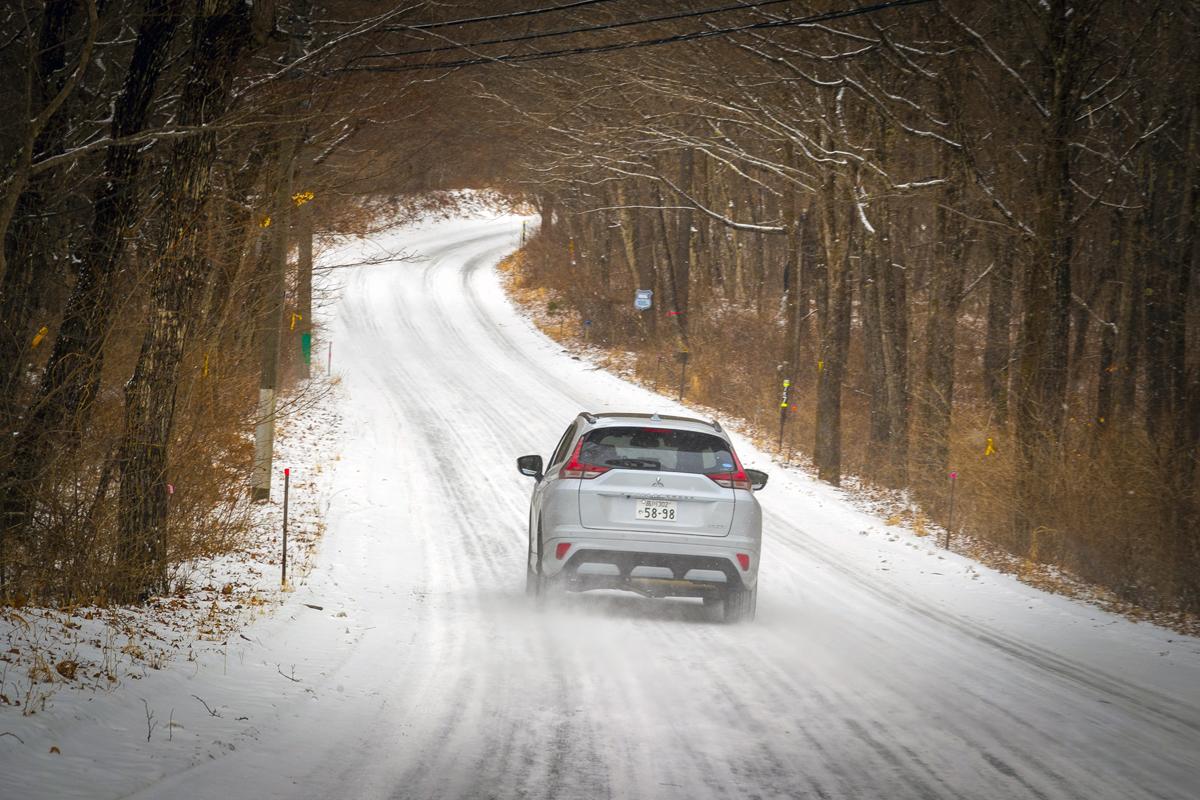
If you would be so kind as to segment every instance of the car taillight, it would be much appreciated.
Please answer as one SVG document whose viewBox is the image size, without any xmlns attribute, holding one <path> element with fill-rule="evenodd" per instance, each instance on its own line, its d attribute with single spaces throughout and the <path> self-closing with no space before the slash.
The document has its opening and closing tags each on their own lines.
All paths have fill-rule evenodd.
<svg viewBox="0 0 1200 800">
<path fill-rule="evenodd" d="M 715 482 L 722 487 L 728 488 L 750 490 L 751 486 L 750 482 L 744 471 L 739 470 L 735 472 L 721 473 L 707 475 Z"/>
<path fill-rule="evenodd" d="M 752 490 L 752 485 L 742 466 L 738 457 L 731 449 L 731 454 L 735 468 L 733 472 L 716 473 L 708 475 L 712 480 L 722 487 L 735 489 Z"/>
<path fill-rule="evenodd" d="M 737 553 L 736 556 L 737 560 L 743 571 L 749 571 L 750 567 L 750 555 L 743 553 Z"/>
<path fill-rule="evenodd" d="M 561 542 L 556 545 L 555 556 L 557 560 L 562 560 L 572 545 L 568 542 Z"/>
<path fill-rule="evenodd" d="M 559 477 L 564 478 L 592 479 L 610 470 L 611 467 L 587 464 L 581 461 L 580 457 L 583 441 L 582 437 L 577 444 L 567 464 L 560 470 Z"/>
</svg>

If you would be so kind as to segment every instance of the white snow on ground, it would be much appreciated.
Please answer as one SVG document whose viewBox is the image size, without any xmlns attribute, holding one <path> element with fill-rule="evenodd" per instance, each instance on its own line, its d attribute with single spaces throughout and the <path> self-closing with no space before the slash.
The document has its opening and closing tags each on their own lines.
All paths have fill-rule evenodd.
<svg viewBox="0 0 1200 800">
<path fill-rule="evenodd" d="M 697 603 L 608 595 L 569 596 L 561 606 L 538 614 L 522 595 L 529 480 L 515 472 L 515 456 L 550 450 L 569 421 L 581 409 L 684 411 L 675 404 L 568 356 L 511 309 L 492 267 L 518 240 L 522 218 L 504 216 L 429 223 L 391 232 L 370 245 L 371 252 L 420 252 L 422 261 L 336 270 L 343 287 L 330 321 L 346 431 L 328 488 L 328 527 L 309 575 L 276 612 L 253 621 L 222 653 L 210 650 L 104 693 L 59 692 L 34 716 L 0 711 L 0 727 L 23 738 L 0 737 L 5 797 L 473 797 L 1194 798 L 1200 782 L 1200 642 L 1039 591 L 951 554 L 850 506 L 839 491 L 776 465 L 744 440 L 737 443 L 743 463 L 772 473 L 760 497 L 766 513 L 758 622 L 724 627 Z M 161 724 L 147 740 L 143 696 Z M 169 739 L 164 725 L 171 709 L 178 727 Z"/>
<path fill-rule="evenodd" d="M 263 677 L 277 673 L 268 648 L 250 637 L 256 629 L 271 623 L 280 610 L 293 613 L 302 599 L 329 501 L 329 485 L 340 439 L 342 392 L 322 375 L 283 402 L 276 440 L 276 471 L 271 502 L 251 507 L 251 539 L 228 555 L 181 566 L 173 575 L 180 592 L 137 608 L 14 609 L 0 612 L 0 734 L 0 763 L 0 797 L 109 797 L 221 750 L 246 733 L 253 719 L 250 705 L 230 710 L 218 700 L 234 680 L 245 682 L 242 691 L 274 704 L 278 699 L 262 689 Z M 281 592 L 283 489 L 282 469 L 290 468 L 288 584 L 297 591 Z M 242 625 L 257 620 L 262 623 L 240 632 Z M 56 669 L 66 662 L 74 669 Z"/>
</svg>

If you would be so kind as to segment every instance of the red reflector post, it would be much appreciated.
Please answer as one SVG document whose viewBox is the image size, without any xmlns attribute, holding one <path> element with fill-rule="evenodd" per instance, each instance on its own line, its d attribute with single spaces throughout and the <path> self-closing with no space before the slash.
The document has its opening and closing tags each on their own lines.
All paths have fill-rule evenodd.
<svg viewBox="0 0 1200 800">
<path fill-rule="evenodd" d="M 738 553 L 736 556 L 737 560 L 743 571 L 748 571 L 750 568 L 750 555 L 743 553 Z"/>
<path fill-rule="evenodd" d="M 562 560 L 570 549 L 572 543 L 566 542 L 561 542 L 556 545 L 555 552 L 555 556 L 557 560 Z"/>
</svg>

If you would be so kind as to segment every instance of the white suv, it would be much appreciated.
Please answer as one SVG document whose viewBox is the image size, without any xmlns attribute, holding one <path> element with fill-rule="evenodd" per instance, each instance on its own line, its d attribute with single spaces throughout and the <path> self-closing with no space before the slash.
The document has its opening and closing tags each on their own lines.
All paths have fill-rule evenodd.
<svg viewBox="0 0 1200 800">
<path fill-rule="evenodd" d="M 573 591 L 620 588 L 652 597 L 700 597 L 707 604 L 722 603 L 725 620 L 732 622 L 753 619 L 756 607 L 758 562 L 761 542 L 761 509 L 753 493 L 767 484 L 766 473 L 743 469 L 730 441 L 718 423 L 664 415 L 583 412 L 568 427 L 546 465 L 538 454 L 519 457 L 518 471 L 537 480 L 531 499 L 527 567 L 527 593 L 540 596 L 552 587 Z"/>
</svg>

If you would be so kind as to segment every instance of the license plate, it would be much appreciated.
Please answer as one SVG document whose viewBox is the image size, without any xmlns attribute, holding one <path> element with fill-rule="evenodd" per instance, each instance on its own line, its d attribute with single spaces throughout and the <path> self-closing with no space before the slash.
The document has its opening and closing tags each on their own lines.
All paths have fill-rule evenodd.
<svg viewBox="0 0 1200 800">
<path fill-rule="evenodd" d="M 675 521 L 677 517 L 677 503 L 673 501 L 639 499 L 636 506 L 635 518 L 640 520 L 663 521 Z"/>
</svg>

